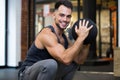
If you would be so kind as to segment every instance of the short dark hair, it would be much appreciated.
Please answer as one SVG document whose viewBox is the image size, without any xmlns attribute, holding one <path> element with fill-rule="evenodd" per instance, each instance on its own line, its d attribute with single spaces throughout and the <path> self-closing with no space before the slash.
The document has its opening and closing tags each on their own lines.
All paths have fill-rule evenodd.
<svg viewBox="0 0 120 80">
<path fill-rule="evenodd" d="M 72 3 L 68 0 L 60 0 L 56 2 L 55 6 L 55 10 L 56 10 L 62 5 L 66 6 L 66 7 L 71 9 L 72 11 L 73 7 Z"/>
</svg>

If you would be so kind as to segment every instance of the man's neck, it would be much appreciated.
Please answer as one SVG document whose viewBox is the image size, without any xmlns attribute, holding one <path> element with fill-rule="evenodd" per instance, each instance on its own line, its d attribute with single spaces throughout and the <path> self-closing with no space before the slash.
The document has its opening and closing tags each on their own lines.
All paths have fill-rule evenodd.
<svg viewBox="0 0 120 80">
<path fill-rule="evenodd" d="M 55 24 L 53 24 L 53 26 L 57 35 L 59 36 L 63 36 L 62 35 L 64 31 L 64 30 L 59 27 L 59 25 Z"/>
</svg>

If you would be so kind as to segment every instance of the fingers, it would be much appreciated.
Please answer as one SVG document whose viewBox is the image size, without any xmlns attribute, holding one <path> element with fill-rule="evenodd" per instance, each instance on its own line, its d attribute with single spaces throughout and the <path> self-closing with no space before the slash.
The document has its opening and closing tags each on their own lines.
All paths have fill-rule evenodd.
<svg viewBox="0 0 120 80">
<path fill-rule="evenodd" d="M 89 22 L 88 20 L 85 25 L 87 27 Z"/>
<path fill-rule="evenodd" d="M 93 26 L 92 24 L 89 28 L 88 26 L 88 30 L 90 30 Z"/>
<path fill-rule="evenodd" d="M 85 20 L 83 20 L 83 22 L 82 26 L 85 26 Z"/>
<path fill-rule="evenodd" d="M 75 27 L 75 31 L 77 31 L 77 24 Z"/>
<path fill-rule="evenodd" d="M 86 28 L 88 25 L 89 21 L 87 21 L 84 19 L 85 20 L 80 20 L 79 23 L 80 28 L 81 27 L 85 26 Z"/>
<path fill-rule="evenodd" d="M 94 25 L 88 26 L 89 22 L 90 21 L 83 19 L 85 20 L 80 20 L 79 23 L 79 27 L 84 27 L 88 28 L 89 31 L 93 26 Z"/>
<path fill-rule="evenodd" d="M 92 26 L 92 24 L 89 20 L 83 19 L 79 20 L 79 21 L 75 23 L 75 31 L 78 38 L 79 36 L 79 39 L 83 39 L 83 40 L 88 36 L 90 31 L 94 26 L 94 23 Z"/>
<path fill-rule="evenodd" d="M 82 21 L 80 19 L 79 24 L 79 26 L 82 26 Z"/>
<path fill-rule="evenodd" d="M 82 20 L 79 20 L 79 26 L 76 25 L 75 27 L 75 31 L 79 33 L 84 32 L 89 32 L 90 30 L 93 26 L 94 25 L 90 25 L 89 27 L 89 20 L 84 20 L 86 19 Z"/>
</svg>

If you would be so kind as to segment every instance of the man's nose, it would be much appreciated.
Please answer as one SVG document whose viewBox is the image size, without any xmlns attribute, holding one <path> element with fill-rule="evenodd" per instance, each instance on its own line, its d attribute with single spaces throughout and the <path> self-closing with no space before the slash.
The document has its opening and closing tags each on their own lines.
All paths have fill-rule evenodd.
<svg viewBox="0 0 120 80">
<path fill-rule="evenodd" d="M 67 21 L 67 16 L 64 16 L 63 20 L 66 21 Z"/>
</svg>

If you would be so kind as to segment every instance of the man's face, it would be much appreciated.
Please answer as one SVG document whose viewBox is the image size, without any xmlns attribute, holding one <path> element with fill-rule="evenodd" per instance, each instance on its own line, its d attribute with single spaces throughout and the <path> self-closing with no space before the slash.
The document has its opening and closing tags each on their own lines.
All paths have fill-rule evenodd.
<svg viewBox="0 0 120 80">
<path fill-rule="evenodd" d="M 62 5 L 58 8 L 59 9 L 55 11 L 54 20 L 55 18 L 55 23 L 62 29 L 66 29 L 66 28 L 69 24 L 71 19 L 72 11 L 71 9 L 66 7 L 63 5 Z"/>
</svg>

